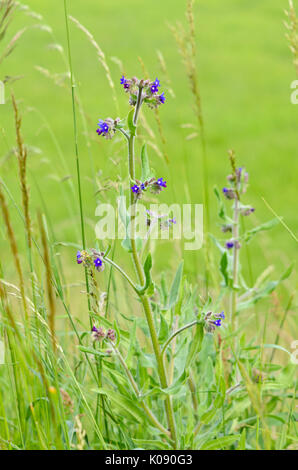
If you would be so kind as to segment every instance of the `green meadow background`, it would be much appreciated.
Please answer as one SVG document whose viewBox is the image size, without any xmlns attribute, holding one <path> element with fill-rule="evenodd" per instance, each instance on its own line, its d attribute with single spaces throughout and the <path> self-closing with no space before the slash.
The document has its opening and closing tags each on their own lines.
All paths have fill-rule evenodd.
<svg viewBox="0 0 298 470">
<path fill-rule="evenodd" d="M 297 187 L 298 149 L 297 145 L 298 107 L 290 103 L 291 82 L 296 79 L 291 53 L 285 35 L 284 10 L 289 4 L 283 0 L 199 0 L 195 4 L 199 83 L 206 131 L 211 222 L 210 232 L 220 236 L 213 186 L 225 186 L 229 169 L 227 150 L 235 149 L 239 166 L 246 166 L 250 175 L 250 185 L 246 201 L 256 207 L 256 213 L 247 223 L 251 226 L 274 218 L 264 201 L 263 197 L 293 232 L 297 233 Z M 85 112 L 87 130 L 91 137 L 91 145 L 87 149 L 82 120 L 78 112 L 79 144 L 84 204 L 88 229 L 87 237 L 90 246 L 94 244 L 95 207 L 99 201 L 115 201 L 116 193 L 112 181 L 125 176 L 126 152 L 122 146 L 98 138 L 95 132 L 98 118 L 125 116 L 128 110 L 127 98 L 119 83 L 120 76 L 119 59 L 127 76 L 142 76 L 141 58 L 153 79 L 160 77 L 167 100 L 160 113 L 169 161 L 167 166 L 162 155 L 150 148 L 151 164 L 157 175 L 167 179 L 169 189 L 161 195 L 162 202 L 202 203 L 202 167 L 199 138 L 187 139 L 196 130 L 184 124 L 196 126 L 188 83 L 169 25 L 179 21 L 185 24 L 185 2 L 181 0 L 141 2 L 136 0 L 119 1 L 73 0 L 69 2 L 69 14 L 78 19 L 92 34 L 106 55 L 119 100 L 120 112 L 116 110 L 106 75 L 94 49 L 82 32 L 71 22 L 70 27 L 73 67 L 81 102 Z M 72 115 L 69 82 L 56 75 L 60 87 L 36 68 L 41 67 L 52 74 L 64 74 L 67 70 L 61 51 L 66 54 L 65 20 L 62 0 L 28 0 L 26 4 L 43 18 L 19 11 L 5 43 L 20 29 L 26 28 L 13 53 L 0 65 L 1 79 L 8 75 L 20 78 L 6 88 L 7 104 L 0 106 L 1 132 L 0 174 L 16 200 L 20 201 L 16 157 L 10 152 L 15 144 L 14 120 L 9 95 L 12 88 L 19 102 L 23 117 L 22 133 L 29 150 L 28 166 L 32 211 L 46 208 L 58 241 L 78 243 L 79 237 L 79 218 L 76 194 L 76 186 Z M 275 278 L 291 263 L 297 251 L 297 244 L 288 231 L 280 224 L 271 231 L 255 238 L 249 246 L 254 277 L 269 264 L 276 266 Z M 166 249 L 160 251 L 157 263 L 164 268 L 176 267 L 178 263 L 176 252 L 168 242 Z M 196 278 L 203 272 L 201 255 L 188 252 L 186 256 L 186 270 Z M 6 271 L 10 271 L 4 228 L 0 227 L 0 243 L 2 263 L 7 262 Z M 70 261 L 74 254 L 74 247 L 66 247 L 62 252 L 68 271 L 75 269 Z M 146 117 L 157 139 L 157 144 L 162 147 L 155 120 L 148 109 Z M 161 51 L 167 66 L 168 82 L 160 68 L 156 51 Z M 14 226 L 17 230 L 18 243 L 23 244 L 20 220 L 15 209 Z"/>
</svg>

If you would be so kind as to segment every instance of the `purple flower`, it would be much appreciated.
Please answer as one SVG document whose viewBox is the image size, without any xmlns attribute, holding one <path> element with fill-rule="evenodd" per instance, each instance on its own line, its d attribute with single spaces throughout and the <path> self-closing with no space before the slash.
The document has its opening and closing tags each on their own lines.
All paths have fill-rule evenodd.
<svg viewBox="0 0 298 470">
<path fill-rule="evenodd" d="M 106 136 L 108 134 L 109 130 L 109 126 L 105 121 L 101 120 L 99 120 L 98 125 L 97 131 L 98 135 L 101 135 Z"/>
<path fill-rule="evenodd" d="M 248 216 L 252 213 L 255 212 L 255 208 L 251 207 L 252 208 L 244 209 L 241 213 L 243 214 L 241 215 Z"/>
<path fill-rule="evenodd" d="M 93 341 L 100 341 L 104 339 L 106 335 L 102 327 L 97 328 L 94 326 L 93 325 L 91 332 L 91 336 Z"/>
<path fill-rule="evenodd" d="M 222 326 L 222 320 L 226 319 L 223 311 L 219 313 L 214 313 L 211 311 L 209 311 L 204 317 L 205 322 L 205 326 L 208 332 L 210 332 L 215 331 L 215 327 L 219 327 Z"/>
<path fill-rule="evenodd" d="M 102 267 L 103 263 L 101 259 L 98 257 L 94 259 L 94 265 L 97 270 L 98 270 Z"/>
<path fill-rule="evenodd" d="M 107 334 L 108 335 L 106 335 L 109 340 L 113 342 L 114 342 L 116 338 L 116 334 L 114 330 L 112 329 L 108 329 Z"/>
<path fill-rule="evenodd" d="M 160 82 L 158 78 L 156 78 L 154 82 L 154 83 L 158 88 L 160 86 Z"/>
<path fill-rule="evenodd" d="M 167 186 L 165 179 L 164 181 L 163 178 L 159 178 L 157 181 L 157 184 L 162 187 L 166 188 Z"/>
<path fill-rule="evenodd" d="M 240 249 L 241 246 L 238 240 L 234 241 L 230 240 L 231 241 L 227 241 L 225 245 L 227 249 L 230 249 L 234 247 L 237 249 Z"/>
<path fill-rule="evenodd" d="M 81 264 L 83 262 L 82 255 L 80 251 L 78 251 L 77 254 L 77 264 Z"/>
<path fill-rule="evenodd" d="M 131 89 L 130 88 L 131 84 L 131 80 L 129 80 L 125 79 L 124 75 L 123 74 L 120 80 L 120 84 L 122 84 L 125 90 Z"/>
<path fill-rule="evenodd" d="M 227 199 L 233 199 L 235 198 L 235 194 L 234 190 L 230 188 L 224 187 L 222 190 L 224 194 Z"/>
<path fill-rule="evenodd" d="M 133 193 L 138 194 L 140 189 L 138 185 L 135 185 L 131 187 Z"/>
<path fill-rule="evenodd" d="M 142 182 L 140 186 L 141 190 L 145 190 L 146 187 L 144 183 L 143 184 Z"/>
<path fill-rule="evenodd" d="M 154 83 L 151 87 L 151 92 L 154 94 L 158 92 L 158 86 L 155 84 Z"/>
<path fill-rule="evenodd" d="M 227 241 L 225 245 L 227 249 L 232 249 L 234 246 L 234 242 L 232 241 Z"/>
<path fill-rule="evenodd" d="M 164 93 L 164 92 L 160 94 L 158 98 L 160 103 L 164 104 L 165 102 L 165 98 L 166 100 Z"/>
</svg>

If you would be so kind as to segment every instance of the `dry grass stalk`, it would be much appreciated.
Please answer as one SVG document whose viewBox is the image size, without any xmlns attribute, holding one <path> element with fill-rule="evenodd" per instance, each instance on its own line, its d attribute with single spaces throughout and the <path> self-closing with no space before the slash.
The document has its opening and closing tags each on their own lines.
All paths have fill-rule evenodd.
<svg viewBox="0 0 298 470">
<path fill-rule="evenodd" d="M 77 443 L 76 448 L 79 450 L 84 450 L 85 445 L 86 443 L 85 439 L 86 435 L 86 431 L 83 428 L 79 415 L 78 414 L 75 418 L 75 430 L 77 439 Z"/>
<path fill-rule="evenodd" d="M 208 192 L 208 174 L 206 150 L 205 136 L 205 132 L 201 100 L 196 63 L 196 51 L 195 34 L 194 15 L 193 10 L 194 0 L 188 0 L 187 5 L 186 16 L 188 24 L 188 31 L 185 30 L 181 23 L 178 22 L 175 26 L 169 25 L 177 44 L 180 55 L 181 55 L 189 82 L 194 101 L 194 109 L 199 128 L 202 148 L 203 180 L 204 205 L 206 209 L 206 231 L 208 232 L 209 223 Z"/>
<path fill-rule="evenodd" d="M 165 80 L 167 88 L 167 90 L 173 98 L 175 98 L 175 94 L 173 89 L 171 86 L 171 81 L 168 72 L 165 60 L 161 51 L 158 50 L 157 52 L 157 56 L 163 75 L 163 80 Z"/>
<path fill-rule="evenodd" d="M 48 247 L 48 243 L 43 221 L 42 217 L 39 212 L 38 219 L 41 236 L 42 245 L 43 249 L 43 258 L 46 271 L 46 280 L 47 292 L 49 307 L 49 313 L 48 317 L 52 343 L 53 350 L 55 353 L 57 345 L 55 338 L 55 322 L 56 312 L 55 297 L 53 288 L 52 283 L 52 272 L 49 253 Z"/>
<path fill-rule="evenodd" d="M 14 96 L 12 93 L 12 102 L 14 111 L 15 119 L 16 136 L 17 144 L 17 153 L 19 169 L 19 176 L 21 185 L 22 201 L 23 208 L 25 220 L 25 226 L 28 245 L 30 249 L 32 244 L 31 233 L 31 223 L 29 207 L 29 190 L 27 184 L 27 150 L 24 144 L 21 133 L 21 117 L 20 117 L 16 101 Z"/>
<path fill-rule="evenodd" d="M 5 1 L 0 1 L 0 12 L 1 16 L 0 21 L 0 39 L 3 39 L 6 33 L 8 27 L 12 19 L 13 15 L 14 12 L 16 8 L 16 4 L 14 0 L 3 0 Z"/>
<path fill-rule="evenodd" d="M 2 183 L 0 181 L 0 205 L 4 221 L 6 228 L 9 241 L 16 269 L 18 274 L 19 280 L 20 290 L 24 312 L 26 321 L 28 318 L 28 312 L 26 299 L 25 292 L 25 288 L 23 275 L 21 267 L 17 245 L 13 229 L 11 223 L 8 209 L 3 191 Z"/>
<path fill-rule="evenodd" d="M 288 18 L 288 22 L 285 23 L 285 25 L 288 30 L 288 32 L 286 36 L 290 44 L 290 49 L 293 54 L 293 62 L 296 70 L 297 78 L 298 76 L 298 20 L 297 16 L 292 0 L 289 0 L 289 11 L 285 12 Z"/>
</svg>

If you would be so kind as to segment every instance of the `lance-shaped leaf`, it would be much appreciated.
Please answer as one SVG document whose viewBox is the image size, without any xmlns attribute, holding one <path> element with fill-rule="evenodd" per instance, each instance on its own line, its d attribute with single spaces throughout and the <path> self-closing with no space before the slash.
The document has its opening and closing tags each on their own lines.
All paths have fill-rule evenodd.
<svg viewBox="0 0 298 470">
<path fill-rule="evenodd" d="M 184 262 L 182 260 L 179 265 L 172 284 L 169 296 L 169 303 L 168 307 L 169 309 L 175 305 L 178 299 L 180 286 L 182 278 L 183 270 L 183 266 Z"/>
</svg>

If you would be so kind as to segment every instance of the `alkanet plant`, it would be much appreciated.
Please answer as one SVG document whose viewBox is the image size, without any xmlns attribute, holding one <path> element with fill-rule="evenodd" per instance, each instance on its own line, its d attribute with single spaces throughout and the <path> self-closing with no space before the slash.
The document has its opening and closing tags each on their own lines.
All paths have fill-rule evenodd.
<svg viewBox="0 0 298 470">
<path fill-rule="evenodd" d="M 168 186 L 164 177 L 155 177 L 152 173 L 145 144 L 143 145 L 140 158 L 141 176 L 136 174 L 135 140 L 138 136 L 138 120 L 143 103 L 153 108 L 165 103 L 165 95 L 159 92 L 160 82 L 157 78 L 153 81 L 135 78 L 129 79 L 122 76 L 120 82 L 128 96 L 131 108 L 126 120 L 108 118 L 99 120 L 96 134 L 110 140 L 117 133 L 122 135 L 127 145 L 127 185 L 131 211 L 123 210 L 127 233 L 122 245 L 131 255 L 136 276 L 131 277 L 122 266 L 109 257 L 109 247 L 105 252 L 94 249 L 77 251 L 77 263 L 83 265 L 90 280 L 89 305 L 92 322 L 91 337 L 99 371 L 98 353 L 104 358 L 117 358 L 134 394 L 134 400 L 129 390 L 124 397 L 135 408 L 135 400 L 147 419 L 151 435 L 159 433 L 165 447 L 182 448 L 189 446 L 200 447 L 201 433 L 213 436 L 212 423 L 225 403 L 227 394 L 246 384 L 247 377 L 241 361 L 241 348 L 236 333 L 240 311 L 268 294 L 268 290 L 247 289 L 240 275 L 240 252 L 243 245 L 249 242 L 253 235 L 264 228 L 270 228 L 265 224 L 249 231 L 242 230 L 241 218 L 251 215 L 254 211 L 253 207 L 243 204 L 242 199 L 248 184 L 248 174 L 244 168 L 237 168 L 234 153 L 230 152 L 231 173 L 227 178 L 229 184 L 222 189 L 223 196 L 231 206 L 231 217 L 227 213 L 219 191 L 215 189 L 220 204 L 221 230 L 228 239 L 215 241 L 221 251 L 220 271 L 224 279 L 217 299 L 213 302 L 210 296 L 201 297 L 183 275 L 183 261 L 179 265 L 169 292 L 163 277 L 159 285 L 152 278 L 153 256 L 136 236 L 135 221 L 139 199 L 147 192 L 157 195 Z M 129 337 L 134 344 L 135 361 L 131 360 L 132 351 L 125 356 L 125 346 L 122 342 L 124 332 L 120 329 L 118 319 L 106 331 L 107 319 L 103 318 L 99 304 L 95 273 L 103 270 L 107 263 L 123 277 L 130 287 L 132 296 L 137 296 L 139 308 L 130 321 L 137 319 L 143 333 L 150 338 L 153 356 L 142 338 L 136 336 L 136 327 Z M 194 411 L 193 432 L 188 443 L 183 442 L 185 424 L 179 414 L 182 390 L 191 401 Z M 153 226 L 168 230 L 176 223 L 175 217 L 146 210 L 148 237 Z M 210 384 L 203 381 L 205 376 L 211 376 L 216 400 L 208 393 L 206 399 L 200 398 L 197 388 L 198 382 L 208 388 Z M 221 366 L 221 360 L 217 361 L 217 353 L 223 354 L 224 343 L 229 347 L 229 363 Z M 228 319 L 220 308 L 226 296 L 229 300 Z M 220 327 L 219 346 L 215 351 L 213 333 Z M 143 368 L 151 370 L 150 380 L 140 373 Z M 223 373 L 230 377 L 226 384 Z M 234 437 L 230 434 L 229 439 L 233 441 Z M 177 418 L 181 422 L 177 428 Z M 232 387 L 227 390 L 227 383 Z"/>
<path fill-rule="evenodd" d="M 196 338 L 195 345 L 189 352 L 188 364 L 191 364 L 192 356 L 199 351 L 205 331 L 210 332 L 221 326 L 221 322 L 225 317 L 224 313 L 217 314 L 210 311 L 206 313 L 193 311 L 193 321 L 184 325 L 179 329 L 170 328 L 167 339 L 157 331 L 157 317 L 165 307 L 158 307 L 154 299 L 155 295 L 158 290 L 151 277 L 152 259 L 149 251 L 143 265 L 140 258 L 139 249 L 136 244 L 134 223 L 137 203 L 144 192 L 148 190 L 154 194 L 158 194 L 168 186 L 163 177 L 156 178 L 148 173 L 149 161 L 145 146 L 143 147 L 141 160 L 142 174 L 145 178 L 141 180 L 136 178 L 135 163 L 136 159 L 134 145 L 137 133 L 139 113 L 144 103 L 151 109 L 165 103 L 165 93 L 159 94 L 160 82 L 157 78 L 153 81 L 134 78 L 126 79 L 123 75 L 120 82 L 129 97 L 129 103 L 132 107 L 127 119 L 127 125 L 120 119 L 100 119 L 98 123 L 97 134 L 108 139 L 112 138 L 117 131 L 122 134 L 127 143 L 128 155 L 128 182 L 130 190 L 129 195 L 131 208 L 129 220 L 130 225 L 129 238 L 129 247 L 135 270 L 137 280 L 133 281 L 121 266 L 108 258 L 107 253 L 99 252 L 93 249 L 87 251 L 83 250 L 77 253 L 77 263 L 83 264 L 89 275 L 93 279 L 93 270 L 102 271 L 105 263 L 109 263 L 119 271 L 137 294 L 145 316 L 155 358 L 155 364 L 162 392 L 167 422 L 166 426 L 160 422 L 142 399 L 141 404 L 152 425 L 158 428 L 170 441 L 174 449 L 179 445 L 178 440 L 175 416 L 171 395 L 166 392 L 171 384 L 173 377 L 169 375 L 167 368 L 167 347 L 178 334 L 188 328 L 196 327 Z M 115 342 L 117 335 L 114 331 L 106 333 L 101 325 L 97 326 L 93 325 L 92 330 L 92 340 L 103 343 L 103 339 L 108 339 L 125 370 L 138 399 L 140 399 L 138 386 L 120 353 L 118 346 Z M 173 309 L 179 298 L 180 309 L 182 305 L 182 292 L 184 281 L 182 277 L 182 263 L 175 278 L 176 299 L 166 309 Z M 165 225 L 169 226 L 176 223 L 175 217 L 159 221 L 160 226 Z M 154 215 L 147 210 L 148 221 L 152 222 Z M 172 371 L 174 367 L 174 356 L 170 361 Z M 163 326 L 161 318 L 159 329 Z M 178 326 L 176 315 L 175 325 Z M 117 337 L 118 344 L 121 339 Z M 165 339 L 165 345 L 161 347 Z"/>
</svg>

